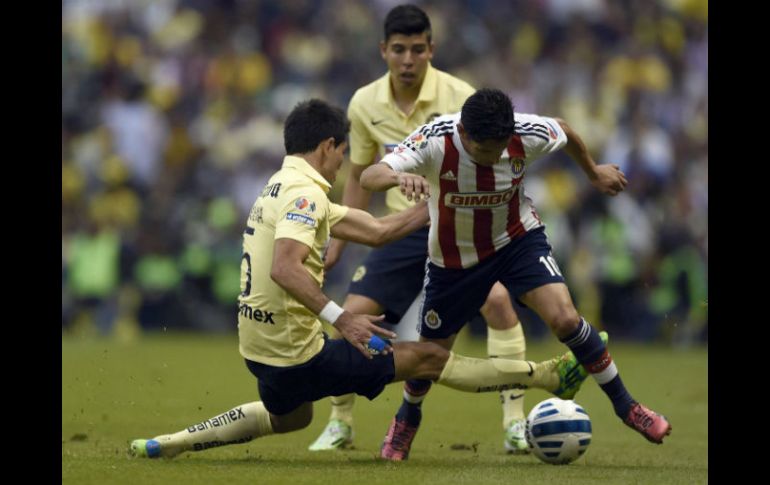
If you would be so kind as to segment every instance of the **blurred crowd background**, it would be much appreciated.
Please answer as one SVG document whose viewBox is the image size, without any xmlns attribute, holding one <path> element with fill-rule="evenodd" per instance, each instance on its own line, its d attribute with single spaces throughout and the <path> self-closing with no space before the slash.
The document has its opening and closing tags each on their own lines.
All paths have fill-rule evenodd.
<svg viewBox="0 0 770 485">
<path fill-rule="evenodd" d="M 62 13 L 62 334 L 99 335 L 130 339 L 144 331 L 180 329 L 235 333 L 242 232 L 249 209 L 271 173 L 279 168 L 283 155 L 282 122 L 297 101 L 316 96 L 345 108 L 355 90 L 387 72 L 378 50 L 385 13 L 402 0 L 63 0 Z M 430 15 L 436 47 L 433 64 L 475 85 L 501 88 L 511 95 L 517 111 L 564 117 L 581 135 L 598 163 L 617 163 L 629 178 L 628 190 L 614 198 L 599 195 L 568 156 L 559 154 L 532 166 L 525 185 L 546 225 L 554 251 L 580 311 L 589 321 L 621 338 L 687 345 L 708 340 L 708 0 L 438 0 L 416 2 Z M 349 244 L 342 262 L 327 275 L 326 292 L 341 303 L 349 280 L 367 249 Z M 519 308 L 529 336 L 543 336 L 547 329 L 532 314 Z M 348 164 L 330 193 L 339 202 Z M 382 198 L 375 198 L 374 214 L 383 213 Z"/>
</svg>

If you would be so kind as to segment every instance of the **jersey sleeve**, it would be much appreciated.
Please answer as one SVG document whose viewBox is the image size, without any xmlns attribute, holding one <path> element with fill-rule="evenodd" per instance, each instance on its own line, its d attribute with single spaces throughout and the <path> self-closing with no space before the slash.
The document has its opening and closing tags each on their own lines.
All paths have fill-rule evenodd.
<svg viewBox="0 0 770 485">
<path fill-rule="evenodd" d="M 425 170 L 427 165 L 431 159 L 434 149 L 436 138 L 431 139 L 428 134 L 430 125 L 423 125 L 416 130 L 394 148 L 392 152 L 383 157 L 380 161 L 388 164 L 395 172 L 407 172 L 425 175 Z"/>
<path fill-rule="evenodd" d="M 333 226 L 342 220 L 347 214 L 349 210 L 349 207 L 333 203 L 329 203 L 329 227 Z"/>
<path fill-rule="evenodd" d="M 349 136 L 350 146 L 350 162 L 357 165 L 370 165 L 376 156 L 378 146 L 375 140 L 371 136 L 363 116 L 358 99 L 354 94 L 348 108 L 348 117 L 351 123 Z"/>
<path fill-rule="evenodd" d="M 323 218 L 328 217 L 328 200 L 325 195 L 320 189 L 306 187 L 302 188 L 296 188 L 288 190 L 280 197 L 276 220 L 275 239 L 284 238 L 294 239 L 312 248 L 314 244 L 316 233 Z"/>
<path fill-rule="evenodd" d="M 515 129 L 516 133 L 520 136 L 523 144 L 527 159 L 532 161 L 559 150 L 567 144 L 567 138 L 565 133 L 558 122 L 553 118 L 530 114 L 520 114 L 516 113 Z"/>
</svg>

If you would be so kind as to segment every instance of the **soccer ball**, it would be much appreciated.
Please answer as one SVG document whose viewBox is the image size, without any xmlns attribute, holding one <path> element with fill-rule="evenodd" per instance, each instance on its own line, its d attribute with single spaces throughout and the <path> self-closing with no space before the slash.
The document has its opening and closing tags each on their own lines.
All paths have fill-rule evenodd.
<svg viewBox="0 0 770 485">
<path fill-rule="evenodd" d="M 590 418 L 584 409 L 572 400 L 564 400 L 557 398 L 551 398 L 537 404 L 528 415 L 526 429 L 526 439 L 535 455 L 541 460 L 550 464 L 567 464 L 575 460 L 584 453 L 591 441 L 592 431 Z"/>
</svg>

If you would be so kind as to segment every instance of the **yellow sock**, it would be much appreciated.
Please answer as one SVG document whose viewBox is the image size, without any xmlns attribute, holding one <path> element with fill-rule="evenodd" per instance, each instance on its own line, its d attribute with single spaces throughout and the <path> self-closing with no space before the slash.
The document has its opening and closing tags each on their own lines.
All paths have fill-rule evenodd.
<svg viewBox="0 0 770 485">
<path fill-rule="evenodd" d="M 526 343 L 522 326 L 520 321 L 516 326 L 510 329 L 502 330 L 496 330 L 488 327 L 487 348 L 488 356 L 512 360 L 525 360 Z M 500 392 L 501 401 L 503 412 L 503 417 L 502 421 L 503 429 L 506 429 L 514 419 L 525 419 L 524 406 L 524 390 L 507 390 Z"/>
<path fill-rule="evenodd" d="M 443 385 L 459 390 L 469 392 L 485 392 L 534 387 L 552 391 L 558 389 L 559 379 L 558 375 L 547 362 L 539 363 L 495 358 L 489 359 L 481 359 L 462 356 L 450 351 L 450 356 L 437 382 Z"/>
<path fill-rule="evenodd" d="M 340 420 L 352 427 L 353 425 L 353 409 L 355 398 L 355 393 L 351 393 L 340 396 L 333 396 L 330 398 L 331 402 L 331 409 L 330 420 Z"/>
<path fill-rule="evenodd" d="M 248 442 L 256 438 L 269 435 L 274 433 L 270 419 L 270 415 L 263 403 L 258 401 L 244 404 L 173 434 L 157 436 L 153 438 L 161 444 L 161 454 L 170 458 L 184 451 L 197 451 L 220 446 Z"/>
</svg>

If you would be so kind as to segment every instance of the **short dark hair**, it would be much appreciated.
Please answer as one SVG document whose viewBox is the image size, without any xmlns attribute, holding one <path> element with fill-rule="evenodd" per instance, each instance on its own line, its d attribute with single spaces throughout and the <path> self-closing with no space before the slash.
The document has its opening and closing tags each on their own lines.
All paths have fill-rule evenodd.
<svg viewBox="0 0 770 485">
<path fill-rule="evenodd" d="M 312 99 L 297 104 L 288 116 L 284 125 L 284 144 L 287 155 L 313 152 L 320 143 L 330 137 L 334 138 L 336 147 L 346 140 L 350 127 L 350 123 L 343 110 L 318 99 Z"/>
<path fill-rule="evenodd" d="M 461 122 L 469 137 L 476 142 L 493 139 L 498 140 L 514 134 L 514 110 L 511 99 L 503 92 L 497 89 L 484 88 L 478 90 L 465 101 L 461 111 Z"/>
<path fill-rule="evenodd" d="M 386 17 L 384 25 L 384 39 L 386 43 L 392 34 L 396 34 L 411 35 L 426 32 L 428 42 L 431 42 L 431 26 L 430 19 L 424 11 L 415 5 L 407 4 L 397 6 L 389 11 Z"/>
</svg>

